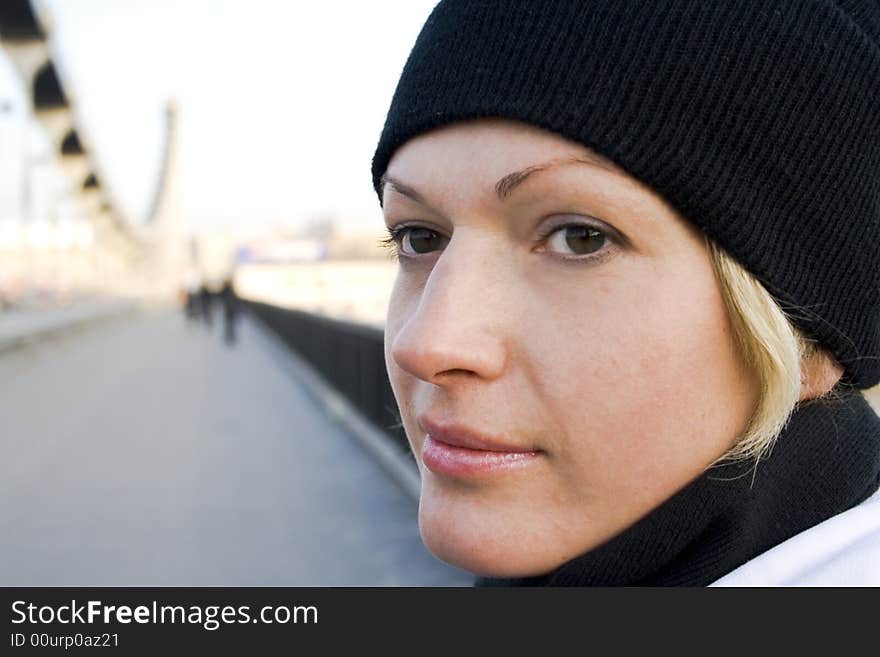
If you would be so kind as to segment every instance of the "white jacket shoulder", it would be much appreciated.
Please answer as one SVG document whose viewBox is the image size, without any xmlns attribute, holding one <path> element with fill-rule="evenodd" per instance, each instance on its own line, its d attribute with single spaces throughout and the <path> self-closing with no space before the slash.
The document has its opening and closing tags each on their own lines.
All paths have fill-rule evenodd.
<svg viewBox="0 0 880 657">
<path fill-rule="evenodd" d="M 880 490 L 859 505 L 802 532 L 753 559 L 716 581 L 710 586 L 880 586 Z"/>
</svg>

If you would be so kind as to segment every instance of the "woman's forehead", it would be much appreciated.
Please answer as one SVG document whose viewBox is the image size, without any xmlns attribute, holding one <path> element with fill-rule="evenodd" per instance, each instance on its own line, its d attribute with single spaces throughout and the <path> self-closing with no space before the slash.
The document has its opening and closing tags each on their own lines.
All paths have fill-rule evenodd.
<svg viewBox="0 0 880 657">
<path fill-rule="evenodd" d="M 535 174 L 576 164 L 584 164 L 636 183 L 626 172 L 606 157 L 587 147 L 556 134 L 527 124 L 505 119 L 479 119 L 444 126 L 419 135 L 402 145 L 394 155 L 382 180 L 384 185 L 390 181 L 399 192 L 403 188 L 409 191 L 433 189 L 464 184 L 481 189 L 492 189 L 498 197 L 507 196 L 524 181 Z"/>
<path fill-rule="evenodd" d="M 403 144 L 393 157 L 380 183 L 384 198 L 389 198 L 386 191 L 393 190 L 424 205 L 433 206 L 437 201 L 448 202 L 479 198 L 492 203 L 508 201 L 525 183 L 537 180 L 540 187 L 547 183 L 582 184 L 610 193 L 657 197 L 656 193 L 606 157 L 587 147 L 549 131 L 519 122 L 505 119 L 479 119 L 444 126 L 422 134 Z"/>
<path fill-rule="evenodd" d="M 500 156 L 504 158 L 504 164 L 517 163 L 525 168 L 541 160 L 568 157 L 581 157 L 610 168 L 617 168 L 613 162 L 590 148 L 550 131 L 529 124 L 507 119 L 489 118 L 457 122 L 437 128 L 415 136 L 400 147 L 390 161 L 388 171 L 392 172 L 403 164 L 411 168 L 410 159 L 419 159 L 427 151 L 434 153 L 445 151 L 451 157 L 479 160 L 484 167 L 487 160 L 497 160 Z"/>
</svg>

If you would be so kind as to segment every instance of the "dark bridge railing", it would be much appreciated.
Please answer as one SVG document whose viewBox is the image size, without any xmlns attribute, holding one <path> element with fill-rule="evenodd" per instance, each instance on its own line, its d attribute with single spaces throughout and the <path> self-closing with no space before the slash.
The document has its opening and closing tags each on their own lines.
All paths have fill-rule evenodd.
<svg viewBox="0 0 880 657">
<path fill-rule="evenodd" d="M 383 331 L 377 328 L 243 299 L 244 306 L 285 342 L 292 349 L 311 364 L 327 381 L 357 407 L 365 417 L 382 430 L 406 453 L 411 454 L 404 431 L 400 425 L 397 407 L 387 375 L 384 358 Z"/>
</svg>

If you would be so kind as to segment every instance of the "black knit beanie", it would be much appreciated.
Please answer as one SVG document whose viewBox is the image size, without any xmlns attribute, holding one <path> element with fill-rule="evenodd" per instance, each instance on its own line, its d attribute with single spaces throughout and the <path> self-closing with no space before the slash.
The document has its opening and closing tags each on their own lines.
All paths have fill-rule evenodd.
<svg viewBox="0 0 880 657">
<path fill-rule="evenodd" d="M 437 127 L 473 117 L 506 117 L 544 128 L 596 150 L 660 193 L 676 209 L 705 232 L 764 284 L 797 326 L 832 350 L 845 369 L 844 381 L 864 389 L 880 382 L 880 0 L 443 0 L 429 16 L 404 68 L 372 163 L 373 182 L 381 201 L 380 179 L 396 149 L 413 136 Z"/>
</svg>

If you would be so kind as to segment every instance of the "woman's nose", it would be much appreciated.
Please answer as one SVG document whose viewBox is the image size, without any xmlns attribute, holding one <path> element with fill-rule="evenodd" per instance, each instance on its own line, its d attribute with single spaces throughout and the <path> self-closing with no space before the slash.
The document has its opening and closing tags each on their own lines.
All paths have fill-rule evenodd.
<svg viewBox="0 0 880 657">
<path fill-rule="evenodd" d="M 508 332 L 506 324 L 512 314 L 504 312 L 506 292 L 502 289 L 504 278 L 491 257 L 458 251 L 450 243 L 438 260 L 427 279 L 414 310 L 393 339 L 391 353 L 396 365 L 418 378 L 439 385 L 464 377 L 491 380 L 501 375 L 506 365 Z"/>
</svg>

